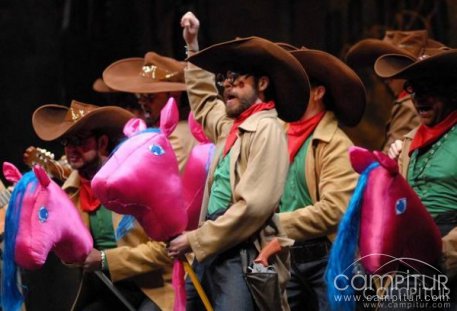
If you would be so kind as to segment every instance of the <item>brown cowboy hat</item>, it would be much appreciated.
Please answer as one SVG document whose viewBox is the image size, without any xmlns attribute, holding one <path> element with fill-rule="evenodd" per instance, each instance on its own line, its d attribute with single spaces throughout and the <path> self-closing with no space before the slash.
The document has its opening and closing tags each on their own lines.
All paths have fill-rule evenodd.
<svg viewBox="0 0 457 311">
<path fill-rule="evenodd" d="M 144 58 L 130 58 L 118 60 L 106 68 L 103 73 L 103 80 L 109 88 L 119 91 L 133 93 L 152 93 L 171 92 L 186 91 L 186 86 L 184 83 L 184 70 L 185 64 L 169 57 L 165 57 L 153 52 L 147 52 Z"/>
<path fill-rule="evenodd" d="M 32 118 L 33 127 L 37 135 L 43 140 L 48 141 L 52 141 L 65 136 L 73 134 L 78 131 L 83 130 L 89 130 L 102 129 L 105 133 L 120 134 L 125 124 L 129 119 L 135 117 L 132 113 L 122 108 L 114 106 L 110 106 L 100 107 L 83 103 L 73 100 L 70 107 L 50 104 L 39 107 L 34 112 Z"/>
<path fill-rule="evenodd" d="M 296 121 L 302 116 L 307 106 L 309 95 L 309 81 L 306 72 L 297 60 L 288 52 L 274 43 L 265 39 L 257 37 L 249 37 L 234 40 L 213 45 L 189 57 L 188 61 L 208 71 L 215 73 L 225 73 L 229 70 L 243 69 L 263 72 L 268 75 L 272 83 L 276 95 L 275 102 L 279 117 L 286 121 Z"/>
<path fill-rule="evenodd" d="M 339 59 L 332 55 L 323 51 L 304 48 L 289 52 L 302 64 L 312 81 L 315 80 L 324 84 L 329 92 L 332 99 L 333 106 L 332 109 L 335 113 L 336 117 L 344 124 L 348 126 L 355 126 L 360 120 L 364 111 L 366 103 L 366 96 L 364 86 L 357 74 L 349 67 Z"/>
<path fill-rule="evenodd" d="M 428 34 L 426 30 L 403 31 L 393 30 L 391 31 L 386 31 L 383 39 L 368 39 L 362 40 L 349 49 L 346 55 L 346 61 L 349 66 L 353 67 L 372 66 L 378 57 L 385 54 L 396 54 L 417 57 L 422 53 L 424 49 L 433 48 L 438 48 L 444 46 L 442 43 L 428 38 Z"/>
<path fill-rule="evenodd" d="M 457 77 L 457 49 L 441 48 L 437 49 L 431 49 L 427 50 L 427 53 L 417 58 L 406 56 L 404 55 L 392 54 L 383 55 L 376 60 L 374 67 L 375 73 L 382 78 L 416 79 L 434 77 L 438 78 Z"/>
<path fill-rule="evenodd" d="M 97 92 L 100 93 L 110 93 L 119 92 L 108 87 L 102 78 L 97 78 L 94 82 L 92 86 L 92 89 Z"/>
</svg>

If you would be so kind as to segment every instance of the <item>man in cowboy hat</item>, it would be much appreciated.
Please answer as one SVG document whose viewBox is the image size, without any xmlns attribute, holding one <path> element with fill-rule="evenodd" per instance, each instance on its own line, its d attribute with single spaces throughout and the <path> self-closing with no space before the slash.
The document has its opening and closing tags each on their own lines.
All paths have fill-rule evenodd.
<svg viewBox="0 0 457 311">
<path fill-rule="evenodd" d="M 149 127 L 157 127 L 160 116 L 160 112 L 166 103 L 169 97 L 174 97 L 179 106 L 181 120 L 174 131 L 169 138 L 177 157 L 180 171 L 182 171 L 184 167 L 189 154 L 196 142 L 188 127 L 187 121 L 189 109 L 186 98 L 180 95 L 186 90 L 186 86 L 184 82 L 184 68 L 185 64 L 174 59 L 160 55 L 154 52 L 147 52 L 143 58 L 130 58 L 118 60 L 106 68 L 103 73 L 103 81 L 110 89 L 122 92 L 135 94 L 144 113 L 144 119 Z"/>
<path fill-rule="evenodd" d="M 111 106 L 99 107 L 72 100 L 70 107 L 55 105 L 43 105 L 34 112 L 32 121 L 34 130 L 39 137 L 46 141 L 60 140 L 64 147 L 68 162 L 74 170 L 62 187 L 69 195 L 79 210 L 82 218 L 89 228 L 94 239 L 94 248 L 82 264 L 83 272 L 90 272 L 100 270 L 109 276 L 118 290 L 139 310 L 159 310 L 157 306 L 164 310 L 172 310 L 173 290 L 168 282 L 171 263 L 163 243 L 149 240 L 144 231 L 135 222 L 135 227 L 119 240 L 115 239 L 115 230 L 123 217 L 106 209 L 92 193 L 90 181 L 103 164 L 121 136 L 124 124 L 133 116 L 130 112 L 119 107 Z M 73 310 L 117 310 L 121 308 L 105 288 L 92 273 L 85 273 Z"/>
<path fill-rule="evenodd" d="M 208 137 L 217 144 L 218 150 L 209 175 L 201 216 L 199 229 L 184 233 L 171 241 L 168 248 L 170 255 L 177 256 L 190 251 L 194 252 L 197 266 L 204 269 L 203 284 L 217 310 L 255 310 L 254 302 L 244 279 L 240 251 L 259 252 L 273 237 L 280 237 L 284 247 L 290 245 L 290 240 L 286 239 L 275 213 L 283 190 L 288 168 L 287 144 L 283 129 L 276 116 L 291 121 L 296 120 L 303 114 L 304 106 L 298 104 L 308 101 L 309 83 L 305 72 L 297 60 L 284 50 L 270 41 L 256 37 L 239 39 L 214 45 L 197 53 L 199 20 L 189 11 L 182 18 L 183 35 L 188 47 L 189 62 L 185 71 L 189 100 L 197 121 L 201 123 Z M 288 276 L 288 247 L 269 259 L 278 270 L 281 298 L 277 298 L 278 309 L 289 310 L 284 290 Z M 223 87 L 224 101 L 220 98 L 216 89 L 214 76 L 210 72 L 223 74 L 218 80 Z M 189 310 L 196 308 L 188 301 Z"/>
<path fill-rule="evenodd" d="M 279 215 L 281 223 L 289 238 L 295 239 L 295 243 L 291 248 L 291 278 L 287 286 L 288 299 L 291 310 L 329 310 L 326 286 L 324 276 L 328 261 L 328 254 L 340 220 L 347 206 L 358 178 L 349 161 L 348 149 L 353 143 L 339 127 L 339 123 L 349 126 L 354 126 L 359 122 L 365 107 L 365 89 L 358 76 L 339 59 L 323 51 L 302 48 L 288 51 L 305 67 L 311 83 L 310 101 L 302 103 L 306 109 L 300 120 L 288 123 L 287 128 L 289 157 L 291 163 L 285 188 L 280 204 Z"/>
<path fill-rule="evenodd" d="M 393 145 L 390 155 L 394 158 L 399 156 L 399 163 L 400 171 L 406 178 L 434 219 L 440 230 L 443 237 L 443 249 L 444 265 L 448 270 L 448 276 L 455 275 L 455 268 L 457 243 L 456 233 L 457 221 L 457 158 L 455 150 L 457 146 L 457 49 L 439 48 L 425 51 L 417 57 L 394 54 L 385 55 L 378 58 L 374 66 L 375 72 L 382 78 L 405 79 L 404 90 L 410 94 L 420 119 L 420 125 L 404 137 L 403 143 Z M 455 277 L 447 280 L 446 286 L 451 290 L 450 295 L 452 302 L 456 303 L 457 283 Z M 443 297 L 445 302 L 449 302 L 448 297 Z"/>
<path fill-rule="evenodd" d="M 424 49 L 440 47 L 442 44 L 429 38 L 426 30 L 401 31 L 399 30 L 390 30 L 385 32 L 383 40 L 375 39 L 364 39 L 354 45 L 346 54 L 346 63 L 353 68 L 359 69 L 365 67 L 372 67 L 379 56 L 392 53 L 416 57 L 422 53 Z M 419 125 L 419 118 L 412 102 L 410 95 L 403 90 L 404 79 L 398 79 L 388 78 L 383 80 L 391 92 L 395 99 L 385 126 L 385 136 L 382 143 L 381 150 L 386 153 L 392 143 Z"/>
</svg>

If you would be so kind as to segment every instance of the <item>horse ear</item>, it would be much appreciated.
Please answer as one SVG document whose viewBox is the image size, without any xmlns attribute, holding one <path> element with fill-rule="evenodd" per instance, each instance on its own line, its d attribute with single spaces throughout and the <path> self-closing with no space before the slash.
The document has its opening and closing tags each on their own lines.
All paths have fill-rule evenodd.
<svg viewBox="0 0 457 311">
<path fill-rule="evenodd" d="M 14 164 L 8 162 L 4 162 L 3 165 L 3 172 L 5 179 L 12 183 L 16 183 L 21 179 L 22 175 L 18 169 L 14 166 Z"/>
<path fill-rule="evenodd" d="M 50 179 L 45 170 L 39 165 L 35 165 L 33 168 L 33 170 L 39 182 L 42 186 L 46 188 L 49 184 L 51 180 Z"/>
<path fill-rule="evenodd" d="M 128 137 L 130 137 L 137 133 L 146 129 L 147 128 L 146 124 L 142 119 L 138 118 L 132 118 L 126 123 L 123 129 L 123 133 Z"/>
<path fill-rule="evenodd" d="M 380 164 L 382 166 L 389 171 L 391 175 L 395 175 L 399 173 L 399 170 L 397 162 L 389 157 L 383 153 L 379 151 L 374 151 L 373 153 L 377 160 Z"/>
<path fill-rule="evenodd" d="M 198 142 L 203 143 L 208 143 L 209 141 L 203 130 L 203 128 L 201 124 L 196 121 L 192 112 L 190 112 L 188 118 L 188 125 L 192 134 Z"/>
<path fill-rule="evenodd" d="M 173 132 L 176 127 L 178 122 L 179 122 L 179 113 L 175 99 L 171 96 L 168 100 L 166 105 L 162 108 L 160 118 L 160 128 L 162 132 L 167 137 Z"/>
<path fill-rule="evenodd" d="M 364 148 L 353 146 L 352 145 L 349 149 L 349 155 L 350 161 L 354 170 L 360 174 L 361 173 L 372 163 L 376 161 L 376 159 L 374 155 L 368 150 Z"/>
</svg>

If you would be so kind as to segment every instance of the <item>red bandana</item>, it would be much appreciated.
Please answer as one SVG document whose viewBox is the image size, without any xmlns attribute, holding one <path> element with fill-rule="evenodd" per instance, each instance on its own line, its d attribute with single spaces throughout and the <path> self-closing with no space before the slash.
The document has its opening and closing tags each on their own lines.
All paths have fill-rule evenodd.
<svg viewBox="0 0 457 311">
<path fill-rule="evenodd" d="M 296 155 L 305 141 L 310 136 L 317 126 L 325 114 L 325 111 L 323 111 L 305 120 L 301 120 L 294 122 L 289 123 L 287 131 L 288 141 L 288 147 L 290 163 L 292 163 Z"/>
<path fill-rule="evenodd" d="M 434 143 L 457 123 L 457 111 L 453 111 L 448 117 L 438 124 L 432 127 L 428 127 L 425 125 L 421 124 L 418 129 L 414 137 L 409 150 L 409 156 L 414 152 L 414 150 L 422 148 L 430 145 Z"/>
<path fill-rule="evenodd" d="M 256 113 L 261 111 L 274 109 L 275 105 L 273 101 L 266 103 L 259 103 L 253 105 L 243 112 L 240 115 L 234 122 L 230 131 L 227 138 L 223 153 L 223 157 L 227 154 L 235 142 L 237 138 L 238 129 L 239 125 L 243 122 L 250 116 Z"/>
<path fill-rule="evenodd" d="M 91 188 L 90 181 L 82 178 L 80 176 L 80 207 L 83 211 L 88 212 L 92 212 L 94 211 L 100 206 L 101 202 L 94 196 Z"/>
<path fill-rule="evenodd" d="M 410 96 L 410 94 L 404 90 L 402 90 L 397 97 L 398 102 L 399 101 L 406 97 Z"/>
</svg>

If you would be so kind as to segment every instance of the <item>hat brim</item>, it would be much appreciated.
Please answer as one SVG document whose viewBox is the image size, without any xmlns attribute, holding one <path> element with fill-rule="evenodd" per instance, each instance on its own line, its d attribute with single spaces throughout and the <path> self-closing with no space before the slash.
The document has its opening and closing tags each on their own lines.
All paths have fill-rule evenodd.
<svg viewBox="0 0 457 311">
<path fill-rule="evenodd" d="M 340 60 L 331 54 L 319 50 L 303 49 L 289 52 L 303 65 L 311 80 L 315 79 L 325 85 L 333 100 L 333 110 L 339 121 L 348 126 L 355 126 L 361 119 L 365 109 L 366 103 L 366 95 L 364 85 L 358 76 L 353 70 Z"/>
<path fill-rule="evenodd" d="M 32 117 L 32 125 L 38 137 L 45 141 L 52 141 L 71 134 L 83 129 L 90 130 L 103 129 L 105 133 L 121 134 L 124 126 L 127 121 L 135 116 L 128 111 L 119 107 L 111 106 L 101 107 L 89 112 L 75 122 L 66 120 L 66 115 L 69 108 L 65 106 L 57 105 L 44 105 L 36 110 Z"/>
<path fill-rule="evenodd" d="M 234 70 L 238 68 L 244 68 L 252 70 L 257 70 L 268 75 L 272 83 L 276 97 L 275 102 L 279 117 L 287 122 L 296 121 L 301 118 L 307 107 L 309 96 L 309 81 L 305 71 L 298 61 L 287 51 L 270 41 L 257 37 L 248 37 L 213 45 L 189 57 L 188 61 L 203 69 L 213 73 L 225 73 L 229 70 Z"/>
<path fill-rule="evenodd" d="M 414 57 L 414 55 L 403 49 L 399 48 L 394 45 L 378 39 L 365 39 L 357 43 L 352 47 L 348 51 L 345 58 L 347 64 L 353 68 L 360 67 L 369 66 L 373 66 L 377 58 L 385 54 L 394 54 L 403 55 L 407 56 Z"/>
<path fill-rule="evenodd" d="M 171 92 L 186 91 L 186 87 L 185 83 L 178 82 L 156 81 L 147 78 L 140 75 L 144 62 L 144 58 L 127 58 L 115 62 L 106 68 L 103 73 L 103 80 L 109 88 L 119 91 L 133 93 L 152 93 Z"/>
<path fill-rule="evenodd" d="M 382 78 L 403 79 L 411 80 L 432 77 L 457 77 L 457 50 L 448 50 L 428 57 L 422 60 L 417 60 L 414 58 L 396 54 L 383 55 L 376 60 L 374 67 L 376 74 Z"/>
</svg>

